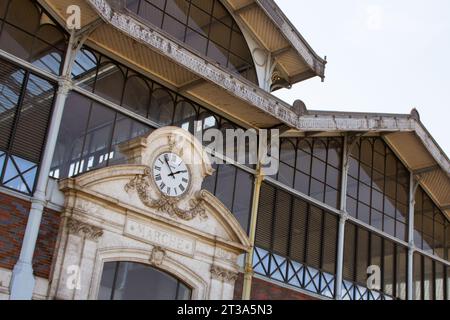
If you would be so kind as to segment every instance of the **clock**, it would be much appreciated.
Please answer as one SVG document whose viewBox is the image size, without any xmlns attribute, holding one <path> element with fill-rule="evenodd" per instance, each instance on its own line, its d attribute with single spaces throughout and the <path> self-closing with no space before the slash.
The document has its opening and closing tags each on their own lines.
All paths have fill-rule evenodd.
<svg viewBox="0 0 450 320">
<path fill-rule="evenodd" d="M 186 193 L 188 189 L 190 181 L 190 172 L 184 161 L 177 154 L 170 152 L 165 152 L 156 157 L 153 164 L 153 178 L 156 185 L 160 192 L 165 195 L 171 197 L 179 197 Z"/>
</svg>

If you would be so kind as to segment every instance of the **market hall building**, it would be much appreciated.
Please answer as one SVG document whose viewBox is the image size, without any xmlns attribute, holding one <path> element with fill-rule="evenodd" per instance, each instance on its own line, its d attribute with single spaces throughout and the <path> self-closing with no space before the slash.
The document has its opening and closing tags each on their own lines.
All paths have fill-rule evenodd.
<svg viewBox="0 0 450 320">
<path fill-rule="evenodd" d="M 450 296 L 450 161 L 423 126 L 416 109 L 409 114 L 390 114 L 311 111 L 299 100 L 292 107 L 271 93 L 313 77 L 324 77 L 325 65 L 272 0 L 3 0 L 0 4 L 0 299 L 332 299 L 357 300 L 404 299 L 444 300 Z M 192 134 L 207 129 L 278 129 L 280 133 L 279 173 L 266 177 L 260 165 L 243 164 L 227 157 L 225 164 L 215 164 Z M 66 21 L 71 4 L 80 8 L 81 26 L 76 30 L 69 30 Z M 203 160 L 190 165 L 184 160 L 191 155 Z M 165 171 L 164 189 L 159 182 L 159 171 Z M 375 272 L 375 278 L 368 282 L 368 272 Z"/>
</svg>

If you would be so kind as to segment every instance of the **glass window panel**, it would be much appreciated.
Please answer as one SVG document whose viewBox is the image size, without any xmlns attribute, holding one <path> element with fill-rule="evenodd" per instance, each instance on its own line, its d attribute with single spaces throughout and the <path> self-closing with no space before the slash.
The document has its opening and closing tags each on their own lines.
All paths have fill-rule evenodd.
<svg viewBox="0 0 450 320">
<path fill-rule="evenodd" d="M 202 188 L 208 191 L 213 194 L 215 194 L 215 188 L 217 176 L 217 164 L 214 163 L 212 166 L 214 170 L 213 174 L 209 176 L 206 177 L 203 181 Z"/>
<path fill-rule="evenodd" d="M 241 33 L 234 31 L 232 31 L 231 38 L 231 42 L 230 51 L 237 56 L 244 60 L 248 62 L 252 61 L 251 55 L 249 55 L 249 51 L 247 49 L 246 41 L 244 37 Z"/>
<path fill-rule="evenodd" d="M 69 176 L 70 165 L 80 158 L 84 141 L 86 128 L 91 106 L 91 102 L 86 98 L 78 94 L 72 92 L 68 97 L 66 103 L 58 136 L 58 138 L 52 163 L 52 170 L 60 169 L 60 178 L 64 178 Z"/>
<path fill-rule="evenodd" d="M 340 171 L 330 166 L 327 166 L 327 177 L 326 182 L 327 184 L 335 189 L 339 189 L 340 185 Z"/>
<path fill-rule="evenodd" d="M 4 165 L 5 160 L 6 156 L 4 152 L 0 151 L 0 176 L 1 176 L 3 171 Z"/>
<path fill-rule="evenodd" d="M 191 6 L 190 10 L 190 14 L 188 24 L 191 28 L 199 33 L 204 36 L 207 36 L 209 32 L 209 26 L 211 21 L 211 17 L 210 15 L 194 6 Z M 189 44 L 189 42 L 186 38 L 186 42 L 188 42 Z"/>
<path fill-rule="evenodd" d="M 168 0 L 165 5 L 159 0 L 152 1 L 148 0 L 140 0 L 140 8 L 138 15 L 145 20 L 156 26 L 161 28 L 179 40 L 183 41 L 223 66 L 257 84 L 258 80 L 249 48 L 239 28 L 225 7 L 218 1 L 197 1 L 191 2 L 183 0 Z M 133 1 L 128 1 L 127 6 L 130 11 L 136 11 L 136 5 Z M 206 44 L 204 40 L 209 37 L 209 47 L 205 53 Z M 235 56 L 229 56 L 232 52 Z M 238 61 L 242 59 L 245 63 Z M 188 30 L 187 34 L 184 33 Z"/>
<path fill-rule="evenodd" d="M 347 210 L 350 215 L 356 218 L 357 216 L 357 201 L 349 197 L 347 197 Z"/>
<path fill-rule="evenodd" d="M 357 179 L 358 179 L 359 171 L 359 169 L 358 160 L 352 157 L 350 157 L 349 160 L 349 175 Z"/>
<path fill-rule="evenodd" d="M 162 30 L 163 29 L 164 30 L 176 38 L 181 41 L 184 41 L 186 26 L 173 18 L 169 16 L 165 15 L 164 17 Z"/>
<path fill-rule="evenodd" d="M 174 109 L 174 105 L 173 98 L 171 94 L 165 90 L 161 89 L 158 89 L 153 92 L 151 97 L 149 113 L 149 118 L 154 121 L 161 124 L 163 126 L 168 125 L 172 123 Z"/>
<path fill-rule="evenodd" d="M 99 69 L 97 75 L 94 92 L 108 100 L 119 105 L 121 104 L 122 93 L 124 88 L 124 76 L 123 72 L 117 65 L 110 63 L 104 63 Z"/>
<path fill-rule="evenodd" d="M 65 37 L 63 33 L 54 25 L 50 24 L 44 24 L 39 27 L 39 28 L 35 35 L 37 37 L 42 41 L 45 42 L 47 47 L 50 46 L 61 49 L 64 49 L 65 45 Z M 38 53 L 41 51 L 39 50 L 35 49 L 33 53 Z M 33 46 L 36 48 L 36 44 Z"/>
<path fill-rule="evenodd" d="M 228 48 L 230 45 L 231 32 L 231 28 L 218 21 L 214 19 L 213 18 L 210 28 L 210 39 L 219 45 L 224 48 Z"/>
<path fill-rule="evenodd" d="M 389 197 L 388 196 L 384 196 L 384 213 L 392 217 L 394 217 L 396 216 L 396 212 L 395 201 Z"/>
<path fill-rule="evenodd" d="M 405 222 L 407 221 L 407 219 L 409 212 L 408 206 L 404 206 L 404 205 L 398 203 L 397 206 L 396 215 L 396 219 L 400 221 Z"/>
<path fill-rule="evenodd" d="M 178 294 L 176 299 L 179 300 L 190 300 L 191 298 L 191 289 L 189 288 L 185 285 L 181 283 L 179 283 L 178 286 Z"/>
<path fill-rule="evenodd" d="M 386 215 L 384 215 L 384 229 L 383 231 L 393 236 L 395 236 L 395 229 L 396 223 L 394 219 Z"/>
<path fill-rule="evenodd" d="M 13 154 L 32 161 L 36 163 L 40 161 L 42 151 L 46 137 L 47 127 L 50 117 L 53 101 L 53 97 L 55 89 L 54 85 L 43 79 L 31 74 L 28 79 L 28 81 L 17 122 L 15 124 L 14 135 L 10 151 Z M 31 135 L 30 132 L 30 127 L 34 128 Z"/>
<path fill-rule="evenodd" d="M 108 162 L 104 161 L 109 159 L 111 137 L 116 114 L 110 109 L 98 104 L 94 104 L 91 111 L 88 127 L 83 150 L 83 157 L 80 170 L 80 173 L 85 171 L 88 164 L 88 157 L 94 157 L 93 167 L 105 166 Z"/>
<path fill-rule="evenodd" d="M 226 50 L 225 49 L 210 41 L 208 47 L 208 51 L 207 55 L 219 64 L 224 67 L 228 66 L 227 65 L 228 59 L 228 54 Z"/>
<path fill-rule="evenodd" d="M 386 163 L 385 170 L 386 176 L 395 179 L 397 170 L 397 160 L 393 154 L 392 153 L 388 153 L 386 157 Z"/>
<path fill-rule="evenodd" d="M 213 11 L 213 16 L 217 19 L 223 21 L 224 18 L 229 16 L 228 12 L 226 10 L 222 4 L 217 0 L 215 0 Z M 230 24 L 231 26 L 231 22 L 227 22 Z"/>
<path fill-rule="evenodd" d="M 394 269 L 396 259 L 395 254 L 394 248 L 394 244 L 390 241 L 384 240 L 384 251 L 383 274 L 383 283 L 384 285 L 383 292 L 387 294 L 392 296 L 394 294 L 395 276 L 394 278 L 395 271 L 395 267 Z"/>
<path fill-rule="evenodd" d="M 164 272 L 152 267 L 142 264 L 131 262 L 118 262 L 108 265 L 106 263 L 103 271 L 98 299 L 127 300 L 161 300 L 190 299 L 190 290 L 186 285 L 182 284 L 179 280 Z M 180 284 L 182 286 L 180 293 Z M 116 263 L 116 268 L 113 267 Z"/>
<path fill-rule="evenodd" d="M 163 10 L 166 2 L 166 0 L 144 0 L 147 2 L 152 4 L 158 8 L 162 10 Z"/>
<path fill-rule="evenodd" d="M 295 147 L 293 143 L 291 141 L 287 140 L 281 144 L 280 153 L 280 161 L 281 161 L 287 164 L 292 167 L 295 167 L 296 155 Z"/>
<path fill-rule="evenodd" d="M 328 163 L 332 165 L 336 168 L 340 168 L 341 166 L 341 160 L 342 156 L 341 143 L 340 141 L 332 140 L 330 140 L 328 148 L 328 160 L 327 158 Z"/>
<path fill-rule="evenodd" d="M 236 168 L 231 165 L 219 165 L 217 174 L 218 176 L 218 180 L 217 184 L 221 187 L 216 189 L 216 196 L 222 201 L 227 208 L 232 208 L 233 200 L 233 194 L 235 187 L 235 182 Z"/>
<path fill-rule="evenodd" d="M 327 186 L 326 189 L 325 199 L 325 203 L 331 206 L 336 208 L 338 207 L 339 199 L 339 193 L 334 189 Z"/>
<path fill-rule="evenodd" d="M 368 166 L 362 163 L 360 163 L 360 165 L 359 180 L 370 186 L 371 185 L 372 185 L 371 171 L 371 167 Z"/>
<path fill-rule="evenodd" d="M 323 182 L 325 182 L 325 177 L 326 169 L 325 171 L 326 166 L 324 162 L 314 157 L 313 159 L 312 166 L 312 177 L 313 177 Z"/>
<path fill-rule="evenodd" d="M 1 1 L 0 4 L 0 19 L 4 19 L 4 18 L 6 14 L 6 10 L 9 3 L 9 1 L 8 0 L 6 1 Z M 0 23 L 1 25 L 1 21 Z"/>
<path fill-rule="evenodd" d="M 133 76 L 127 80 L 123 97 L 122 106 L 139 114 L 147 118 L 148 106 L 150 102 L 150 90 L 147 82 L 143 79 L 137 76 Z"/>
<path fill-rule="evenodd" d="M 127 117 L 119 114 L 116 120 L 112 142 L 112 159 L 110 159 L 109 165 L 125 163 L 125 157 L 120 152 L 119 145 L 124 142 L 145 134 L 149 134 L 152 130 L 150 127 Z"/>
<path fill-rule="evenodd" d="M 165 9 L 167 14 L 171 14 L 170 15 L 178 20 L 183 23 L 187 23 L 187 19 L 189 7 L 189 3 L 185 0 L 167 0 Z"/>
<path fill-rule="evenodd" d="M 82 48 L 77 54 L 72 70 L 72 75 L 75 80 L 76 78 L 76 84 L 89 90 L 92 91 L 96 73 L 97 65 L 97 59 L 96 55 L 92 52 L 84 48 Z"/>
<path fill-rule="evenodd" d="M 371 213 L 371 225 L 379 229 L 379 230 L 383 230 L 383 215 L 382 213 L 375 210 L 372 210 Z"/>
<path fill-rule="evenodd" d="M 10 2 L 6 18 L 6 22 L 7 21 L 12 24 L 17 26 L 23 30 L 31 34 L 35 33 L 39 27 L 41 15 L 36 5 L 32 1 L 26 0 L 15 0 Z"/>
<path fill-rule="evenodd" d="M 383 211 L 383 194 L 375 190 L 372 190 L 372 197 L 371 201 L 372 205 L 373 208 L 379 211 Z"/>
<path fill-rule="evenodd" d="M 375 170 L 382 174 L 384 174 L 385 164 L 385 156 L 375 152 L 373 156 L 374 158 L 373 166 Z"/>
<path fill-rule="evenodd" d="M 15 67 L 7 63 L 0 62 L 0 139 L 0 149 L 4 150 L 8 147 L 10 139 L 11 131 L 13 128 L 15 121 L 15 116 L 17 111 L 17 107 L 23 82 L 26 73 L 22 70 L 19 70 Z"/>
<path fill-rule="evenodd" d="M 430 300 L 434 299 L 434 281 L 433 262 L 430 258 L 426 257 L 424 257 L 424 279 L 423 284 L 424 288 L 423 297 L 426 300 Z"/>
<path fill-rule="evenodd" d="M 314 179 L 311 179 L 310 196 L 318 200 L 323 202 L 324 201 L 324 197 L 325 187 L 324 183 L 318 181 Z"/>
<path fill-rule="evenodd" d="M 144 19 L 161 28 L 162 27 L 163 15 L 163 11 L 160 10 L 146 1 L 141 0 L 140 3 L 139 13 L 138 14 Z"/>
<path fill-rule="evenodd" d="M 381 174 L 374 170 L 372 173 L 372 187 L 377 190 L 381 192 L 384 192 L 384 175 Z"/>
<path fill-rule="evenodd" d="M 290 167 L 282 162 L 279 164 L 278 178 L 277 180 L 286 185 L 290 187 L 294 186 L 293 185 L 294 177 L 294 168 Z"/>
<path fill-rule="evenodd" d="M 101 300 L 109 300 L 111 299 L 111 295 L 113 288 L 116 269 L 118 262 L 108 262 L 104 264 L 103 269 L 101 283 L 99 288 L 98 299 Z"/>
<path fill-rule="evenodd" d="M 409 200 L 409 185 L 405 185 L 397 184 L 397 201 L 405 205 L 407 205 Z"/>
<path fill-rule="evenodd" d="M 179 126 L 185 129 L 186 129 L 192 133 L 194 133 L 194 121 L 196 121 L 197 117 L 197 112 L 193 105 L 191 103 L 184 101 L 182 101 L 178 103 L 176 107 L 175 112 L 173 123 L 175 126 Z"/>
<path fill-rule="evenodd" d="M 33 37 L 27 34 L 13 26 L 6 24 L 4 24 L 0 39 L 0 48 L 15 56 L 28 61 L 30 57 L 33 43 Z"/>
<path fill-rule="evenodd" d="M 62 61 L 62 56 L 61 52 L 58 51 L 53 49 L 49 49 L 49 50 L 45 55 L 32 58 L 32 63 L 39 68 L 51 73 L 58 74 L 60 73 L 60 69 Z M 40 40 L 36 39 L 35 38 L 35 42 L 41 42 Z"/>
<path fill-rule="evenodd" d="M 311 167 L 311 155 L 302 150 L 298 149 L 300 150 L 297 150 L 297 161 L 296 165 L 298 169 L 305 173 L 307 173 L 309 174 Z"/>
<path fill-rule="evenodd" d="M 135 13 L 137 13 L 140 1 L 138 0 L 126 0 L 126 5 L 127 9 Z"/>
<path fill-rule="evenodd" d="M 347 186 L 347 194 L 356 199 L 357 199 L 358 185 L 358 181 L 352 178 L 353 177 L 348 177 Z"/>
<path fill-rule="evenodd" d="M 370 224 L 370 207 L 360 202 L 358 204 L 358 214 L 357 218 L 363 222 L 369 224 Z"/>
<path fill-rule="evenodd" d="M 406 225 L 403 223 L 399 221 L 396 221 L 396 229 L 395 236 L 400 239 L 406 241 Z"/>
<path fill-rule="evenodd" d="M 313 143 L 313 155 L 317 158 L 323 161 L 326 161 L 327 154 L 327 150 L 326 146 L 324 142 L 318 139 L 315 139 Z"/>
<path fill-rule="evenodd" d="M 208 42 L 207 38 L 194 31 L 190 29 L 188 29 L 186 36 L 186 42 L 188 42 L 194 49 L 198 50 L 201 54 L 206 54 L 207 46 Z"/>
<path fill-rule="evenodd" d="M 360 157 L 360 161 L 369 167 L 373 166 L 372 165 L 372 152 L 373 154 L 372 147 L 372 143 L 367 139 L 363 139 L 361 145 Z"/>
<path fill-rule="evenodd" d="M 299 171 L 296 171 L 295 176 L 295 183 L 294 188 L 298 191 L 303 193 L 307 195 L 309 194 L 309 189 L 310 177 L 307 175 L 306 175 Z"/>
<path fill-rule="evenodd" d="M 233 206 L 233 213 L 245 232 L 248 230 L 248 226 L 251 208 L 252 197 L 253 193 L 253 179 L 252 175 L 238 169 L 237 172 L 235 187 L 235 196 Z"/>
<path fill-rule="evenodd" d="M 370 200 L 370 188 L 366 185 L 363 183 L 359 183 L 359 187 L 358 189 L 359 191 L 358 196 L 359 194 L 358 199 L 368 205 L 370 205 L 371 201 Z"/>
<path fill-rule="evenodd" d="M 208 13 L 211 13 L 213 8 L 212 9 L 213 3 L 213 1 L 197 0 L 191 0 L 191 3 Z"/>
<path fill-rule="evenodd" d="M 390 179 L 386 179 L 385 184 L 385 194 L 391 198 L 394 199 L 396 198 L 396 184 L 395 180 Z"/>
</svg>

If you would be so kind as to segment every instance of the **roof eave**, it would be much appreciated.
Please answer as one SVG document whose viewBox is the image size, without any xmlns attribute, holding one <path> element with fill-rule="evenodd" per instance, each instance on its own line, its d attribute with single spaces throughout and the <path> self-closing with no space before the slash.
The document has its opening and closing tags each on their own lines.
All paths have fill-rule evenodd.
<svg viewBox="0 0 450 320">
<path fill-rule="evenodd" d="M 255 0 L 255 1 L 277 27 L 302 59 L 316 75 L 323 79 L 325 78 L 325 68 L 327 61 L 319 56 L 312 48 L 282 11 L 274 1 L 275 0 Z M 300 81 L 311 77 L 303 78 L 299 77 Z"/>
</svg>

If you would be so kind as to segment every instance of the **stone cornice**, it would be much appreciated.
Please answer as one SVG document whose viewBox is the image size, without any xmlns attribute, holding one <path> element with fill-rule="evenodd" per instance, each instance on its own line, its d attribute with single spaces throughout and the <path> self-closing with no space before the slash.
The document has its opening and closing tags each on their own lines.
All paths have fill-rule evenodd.
<svg viewBox="0 0 450 320">
<path fill-rule="evenodd" d="M 295 28 L 278 7 L 273 0 L 255 0 L 261 8 L 274 23 L 305 62 L 315 73 L 323 79 L 325 75 L 325 69 L 326 61 L 318 56 L 306 42 L 304 38 L 299 34 Z"/>
</svg>

